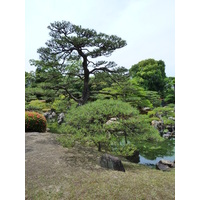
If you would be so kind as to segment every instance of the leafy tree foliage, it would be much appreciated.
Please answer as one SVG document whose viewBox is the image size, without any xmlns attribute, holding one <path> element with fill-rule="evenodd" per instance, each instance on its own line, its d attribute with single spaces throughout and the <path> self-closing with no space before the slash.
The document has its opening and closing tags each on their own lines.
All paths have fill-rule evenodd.
<svg viewBox="0 0 200 200">
<path fill-rule="evenodd" d="M 101 99 L 119 99 L 123 101 L 128 102 L 134 107 L 141 108 L 146 106 L 151 107 L 153 107 L 152 106 L 151 102 L 147 99 L 147 95 L 145 89 L 140 86 L 139 85 L 135 79 L 134 79 L 119 83 L 113 83 L 111 87 L 105 88 L 101 91 L 99 93 L 98 97 Z"/>
<path fill-rule="evenodd" d="M 131 78 L 133 79 L 126 79 L 120 82 L 113 83 L 110 87 L 106 87 L 99 91 L 98 98 L 101 99 L 119 99 L 125 102 L 127 102 L 131 104 L 132 106 L 137 108 L 140 109 L 144 107 L 148 107 L 152 108 L 155 106 L 160 106 L 160 98 L 157 92 L 155 91 L 146 91 L 138 82 L 136 78 Z"/>
<path fill-rule="evenodd" d="M 165 82 L 164 97 L 164 101 L 168 104 L 173 103 L 171 104 L 175 104 L 175 77 L 167 77 L 166 79 L 165 77 Z"/>
<path fill-rule="evenodd" d="M 82 96 L 79 98 L 75 97 L 68 89 L 67 91 L 71 98 L 72 98 L 80 104 L 86 103 L 90 95 L 89 82 L 91 73 L 92 75 L 100 71 L 104 71 L 112 73 L 117 71 L 115 62 L 99 61 L 94 64 L 93 59 L 101 56 L 110 56 L 115 50 L 123 47 L 126 45 L 126 41 L 114 35 L 107 35 L 103 33 L 98 33 L 92 29 L 86 29 L 76 25 L 70 23 L 70 22 L 63 21 L 61 22 L 57 22 L 51 23 L 49 27 L 51 39 L 46 42 L 47 47 L 43 47 L 37 50 L 40 56 L 40 60 L 32 60 L 31 63 L 46 72 L 51 71 L 58 77 L 57 81 L 59 81 L 60 74 L 64 74 L 66 75 L 80 78 L 83 82 Z M 81 67 L 72 70 L 71 65 L 75 61 L 81 60 Z"/>
<path fill-rule="evenodd" d="M 138 82 L 147 90 L 160 92 L 158 93 L 161 95 L 163 95 L 164 88 L 165 84 L 164 83 L 164 79 L 166 78 L 165 69 L 165 63 L 161 60 L 157 61 L 153 59 L 148 59 L 141 61 L 137 64 L 133 65 L 129 71 L 131 76 L 134 77 L 138 78 Z"/>
<path fill-rule="evenodd" d="M 32 70 L 31 72 L 25 72 L 25 88 L 30 87 L 35 83 L 35 74 Z"/>
<path fill-rule="evenodd" d="M 52 89 L 48 88 L 46 82 L 45 84 L 45 79 L 40 75 L 45 73 L 40 72 L 42 71 L 38 69 L 34 72 L 33 71 L 29 72 L 25 72 L 25 101 L 28 102 L 32 101 L 33 100 L 45 100 L 48 102 L 50 102 L 54 100 L 55 93 Z M 48 83 L 51 85 L 54 83 Z"/>
</svg>

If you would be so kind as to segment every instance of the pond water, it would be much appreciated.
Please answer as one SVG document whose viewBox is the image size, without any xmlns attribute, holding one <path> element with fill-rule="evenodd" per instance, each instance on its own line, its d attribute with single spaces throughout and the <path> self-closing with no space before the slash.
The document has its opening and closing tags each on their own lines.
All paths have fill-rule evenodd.
<svg viewBox="0 0 200 200">
<path fill-rule="evenodd" d="M 139 155 L 137 152 L 135 155 L 127 157 L 126 158 L 131 162 L 137 163 L 154 167 L 161 159 L 168 160 L 173 162 L 175 159 L 175 138 L 170 138 L 172 139 L 165 139 L 162 141 L 157 142 L 149 141 L 141 141 L 134 142 L 134 143 L 134 144 L 139 152 Z M 125 145 L 125 141 L 123 137 L 120 143 L 122 146 Z M 133 141 L 128 140 L 128 144 L 133 142 Z"/>
<path fill-rule="evenodd" d="M 161 159 L 168 160 L 173 162 L 175 159 L 175 154 L 171 156 L 156 157 L 156 159 L 152 160 L 147 159 L 144 157 L 140 155 L 139 154 L 140 160 L 139 164 L 150 165 L 151 166 L 152 165 L 156 165 Z"/>
<path fill-rule="evenodd" d="M 172 161 L 176 160 L 175 159 L 175 139 L 166 139 L 166 140 L 160 143 L 154 143 L 144 142 L 138 145 L 138 148 L 140 153 L 139 158 L 139 162 L 137 163 L 142 164 L 152 166 L 156 165 L 161 159 Z"/>
</svg>

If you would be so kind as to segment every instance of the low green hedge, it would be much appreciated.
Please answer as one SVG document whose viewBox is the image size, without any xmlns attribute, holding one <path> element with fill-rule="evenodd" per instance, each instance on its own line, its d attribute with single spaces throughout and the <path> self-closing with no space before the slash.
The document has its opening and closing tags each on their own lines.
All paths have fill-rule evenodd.
<svg viewBox="0 0 200 200">
<path fill-rule="evenodd" d="M 25 132 L 45 132 L 46 130 L 47 123 L 46 118 L 42 115 L 36 112 L 31 112 L 27 111 L 26 113 L 25 111 Z"/>
</svg>

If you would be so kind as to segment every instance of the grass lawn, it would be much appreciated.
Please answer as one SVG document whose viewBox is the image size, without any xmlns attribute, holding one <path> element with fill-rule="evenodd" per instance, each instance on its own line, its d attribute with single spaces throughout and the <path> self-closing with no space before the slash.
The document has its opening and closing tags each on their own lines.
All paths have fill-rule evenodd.
<svg viewBox="0 0 200 200">
<path fill-rule="evenodd" d="M 175 199 L 175 168 L 168 172 L 165 172 L 150 168 L 142 165 L 131 163 L 124 159 L 122 161 L 126 172 L 113 171 L 102 168 L 97 164 L 102 153 L 99 152 L 95 149 L 77 145 L 72 148 L 64 148 L 54 141 L 56 135 L 48 133 L 37 136 L 26 135 L 26 146 L 27 150 L 26 157 L 26 199 L 33 200 L 52 200 L 56 199 L 83 200 L 134 200 L 150 199 L 155 200 L 170 200 Z"/>
</svg>

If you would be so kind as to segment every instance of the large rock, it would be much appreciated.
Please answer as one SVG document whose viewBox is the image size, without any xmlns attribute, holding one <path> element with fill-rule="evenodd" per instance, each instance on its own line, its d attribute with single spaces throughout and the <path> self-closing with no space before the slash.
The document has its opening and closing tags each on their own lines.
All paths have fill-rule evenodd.
<svg viewBox="0 0 200 200">
<path fill-rule="evenodd" d="M 54 112 L 50 111 L 48 112 L 46 112 L 43 114 L 44 116 L 47 120 L 52 119 L 56 117 L 56 113 L 53 111 Z"/>
<path fill-rule="evenodd" d="M 175 168 L 175 160 L 174 162 L 166 160 L 160 160 L 156 165 L 156 169 L 157 169 L 165 171 L 169 171 L 171 167 L 172 168 Z"/>
<path fill-rule="evenodd" d="M 56 117 L 56 113 L 54 112 L 52 112 L 52 117 Z"/>
<path fill-rule="evenodd" d="M 169 120 L 171 120 L 175 121 L 175 118 L 173 117 L 168 117 Z"/>
<path fill-rule="evenodd" d="M 118 157 L 114 157 L 114 156 L 108 154 L 104 154 L 100 159 L 100 166 L 106 168 L 114 170 L 126 172 L 125 171 L 124 167 L 121 161 Z"/>
<path fill-rule="evenodd" d="M 163 133 L 163 137 L 167 139 L 174 138 L 175 138 L 175 132 L 168 132 L 164 134 Z"/>
<path fill-rule="evenodd" d="M 164 129 L 164 125 L 163 121 L 160 121 L 154 120 L 151 122 L 152 126 L 153 126 L 160 132 L 162 132 Z"/>
<path fill-rule="evenodd" d="M 64 121 L 64 115 L 65 117 L 64 113 L 60 113 L 58 116 L 57 121 L 59 125 Z"/>
<path fill-rule="evenodd" d="M 170 167 L 159 162 L 156 164 L 156 169 L 158 169 L 164 171 L 169 171 L 170 169 Z"/>
<path fill-rule="evenodd" d="M 144 107 L 140 109 L 140 113 L 143 114 L 147 114 L 151 109 L 148 107 Z"/>
<path fill-rule="evenodd" d="M 167 138 L 171 138 L 172 134 L 171 136 L 171 132 L 167 132 L 166 134 L 163 134 L 163 137 L 169 139 Z"/>
<path fill-rule="evenodd" d="M 50 112 L 46 112 L 43 114 L 46 119 L 48 119 L 49 118 Z"/>
<path fill-rule="evenodd" d="M 167 125 L 166 128 L 166 130 L 167 128 L 169 132 L 171 132 L 175 131 L 175 126 L 173 125 Z"/>
<path fill-rule="evenodd" d="M 113 123 L 120 123 L 116 121 L 119 119 L 117 118 L 112 118 L 105 123 L 107 125 L 109 125 Z"/>
</svg>

